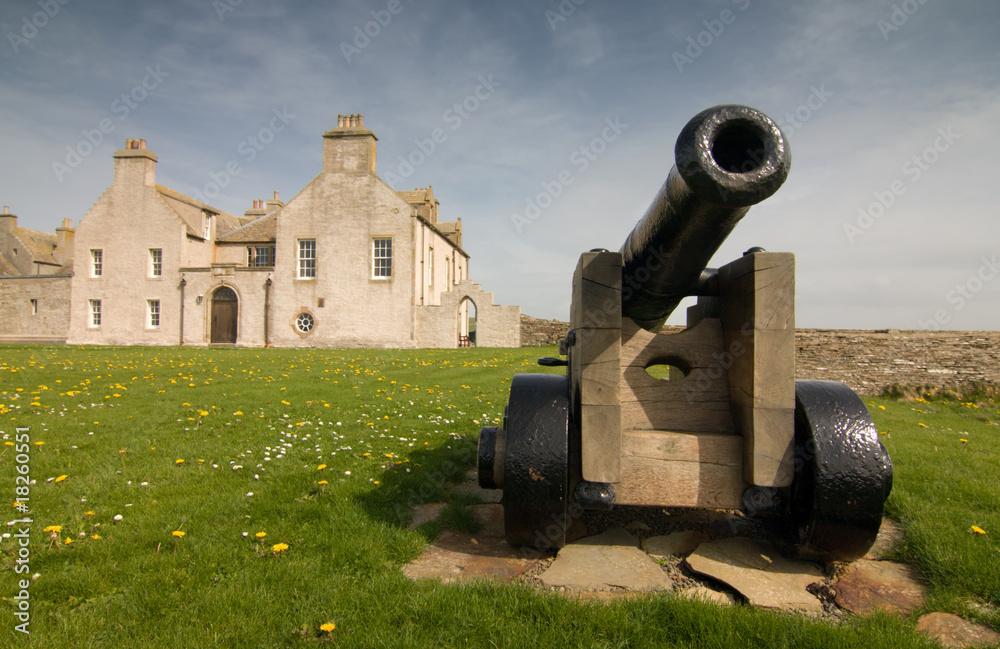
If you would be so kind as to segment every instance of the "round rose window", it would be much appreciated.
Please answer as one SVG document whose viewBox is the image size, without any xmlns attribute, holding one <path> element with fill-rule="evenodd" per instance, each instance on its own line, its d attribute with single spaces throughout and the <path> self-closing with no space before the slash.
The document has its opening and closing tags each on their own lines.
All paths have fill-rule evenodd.
<svg viewBox="0 0 1000 649">
<path fill-rule="evenodd" d="M 308 313 L 300 313 L 295 320 L 295 325 L 297 330 L 302 333 L 308 333 L 313 329 L 315 322 L 314 317 Z"/>
</svg>

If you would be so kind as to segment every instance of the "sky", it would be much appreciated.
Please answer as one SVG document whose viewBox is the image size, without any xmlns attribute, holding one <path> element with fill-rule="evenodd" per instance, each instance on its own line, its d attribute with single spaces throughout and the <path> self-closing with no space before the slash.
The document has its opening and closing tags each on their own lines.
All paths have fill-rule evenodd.
<svg viewBox="0 0 1000 649">
<path fill-rule="evenodd" d="M 448 0 L 305 1 L 219 0 L 134 1 L 0 0 L 0 202 L 19 216 L 19 226 L 51 232 L 67 217 L 76 225 L 112 181 L 112 153 L 130 138 L 143 138 L 158 157 L 157 182 L 238 215 L 275 191 L 287 202 L 321 170 L 322 133 L 336 126 L 338 114 L 361 113 L 378 140 L 378 174 L 398 191 L 433 185 L 442 221 L 462 220 L 472 279 L 494 294 L 496 303 L 518 305 L 531 317 L 568 319 L 572 276 L 579 254 L 593 248 L 618 250 L 670 172 L 676 135 L 693 115 L 716 104 L 743 103 L 769 114 L 781 125 L 792 151 L 791 174 L 778 193 L 750 210 L 711 262 L 722 266 L 753 246 L 796 254 L 796 325 L 809 328 L 994 330 L 1000 320 L 1000 224 L 995 193 L 1000 145 L 1000 5 L 980 0 L 831 1 L 719 0 L 709 2 L 560 0 L 465 3 Z M 669 322 L 682 325 L 685 302 Z"/>
</svg>

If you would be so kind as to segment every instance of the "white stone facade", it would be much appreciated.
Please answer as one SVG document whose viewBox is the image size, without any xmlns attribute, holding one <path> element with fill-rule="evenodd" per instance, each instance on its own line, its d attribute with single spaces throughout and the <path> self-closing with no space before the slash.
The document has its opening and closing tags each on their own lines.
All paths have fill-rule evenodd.
<svg viewBox="0 0 1000 649">
<path fill-rule="evenodd" d="M 62 281 L 62 312 L 45 316 L 52 338 L 76 344 L 151 345 L 234 344 L 244 346 L 397 348 L 478 346 L 511 347 L 520 345 L 520 308 L 493 305 L 493 296 L 469 280 L 469 257 L 462 247 L 461 220 L 440 223 L 432 188 L 396 192 L 375 174 L 376 138 L 359 115 L 340 116 L 338 127 L 323 135 L 323 170 L 289 202 L 257 200 L 243 216 L 232 215 L 156 184 L 157 159 L 142 140 L 130 140 L 114 155 L 115 179 L 73 231 L 66 222 L 54 240 L 68 242 L 60 254 L 65 266 L 34 264 L 55 274 L 49 281 Z M 23 333 L 33 329 L 22 303 L 34 288 L 10 262 L 0 268 L 0 295 L 8 332 Z M 469 332 L 469 304 L 475 304 L 475 331 Z M 0 228 L 0 253 L 4 251 L 4 230 Z"/>
</svg>

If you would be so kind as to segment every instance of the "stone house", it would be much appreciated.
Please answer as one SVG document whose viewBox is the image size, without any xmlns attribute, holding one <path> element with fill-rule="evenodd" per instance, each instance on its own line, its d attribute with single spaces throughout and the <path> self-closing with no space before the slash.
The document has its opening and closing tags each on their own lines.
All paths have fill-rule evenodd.
<svg viewBox="0 0 1000 649">
<path fill-rule="evenodd" d="M 258 200 L 240 217 L 156 184 L 157 156 L 140 140 L 127 140 L 125 149 L 114 152 L 114 180 L 74 230 L 67 220 L 54 236 L 17 228 L 15 216 L 0 221 L 0 299 L 15 326 L 0 330 L 0 339 L 34 339 L 27 333 L 44 330 L 49 339 L 88 344 L 210 345 L 421 348 L 475 345 L 496 347 L 520 345 L 520 307 L 493 305 L 493 296 L 469 279 L 469 257 L 462 247 L 462 221 L 442 222 L 438 217 L 439 206 L 431 188 L 396 192 L 376 175 L 376 140 L 359 115 L 339 116 L 337 127 L 324 134 L 322 171 L 286 204 L 277 198 Z M 41 301 L 53 303 L 45 325 L 30 310 L 41 308 Z M 59 288 L 42 291 L 43 276 L 59 282 Z"/>
</svg>

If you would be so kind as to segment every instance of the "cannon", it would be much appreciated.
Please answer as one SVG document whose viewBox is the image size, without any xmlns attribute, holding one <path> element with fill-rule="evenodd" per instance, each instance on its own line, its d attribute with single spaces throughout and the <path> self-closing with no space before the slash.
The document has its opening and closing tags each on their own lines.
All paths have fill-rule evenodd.
<svg viewBox="0 0 1000 649">
<path fill-rule="evenodd" d="M 585 512 L 623 506 L 736 510 L 761 521 L 783 554 L 824 562 L 853 560 L 865 554 L 876 538 L 892 482 L 892 466 L 863 401 L 843 383 L 794 379 L 794 255 L 751 248 L 740 258 L 715 270 L 706 265 L 750 207 L 772 195 L 783 184 L 790 166 L 790 151 L 782 130 L 766 115 L 747 106 L 723 105 L 698 113 L 682 130 L 675 145 L 675 163 L 653 201 L 617 253 L 599 249 L 583 253 L 573 275 L 570 331 L 559 347 L 562 358 L 538 359 L 541 365 L 566 366 L 566 374 L 515 374 L 502 426 L 481 429 L 478 444 L 478 480 L 481 488 L 502 490 L 506 540 L 513 545 L 542 550 L 562 548 Z M 697 303 L 687 310 L 687 326 L 679 333 L 659 333 L 667 318 L 687 296 L 697 296 Z"/>
</svg>

